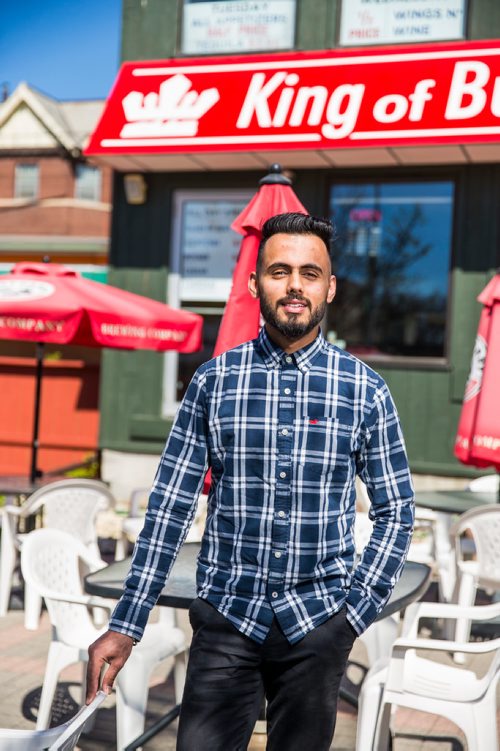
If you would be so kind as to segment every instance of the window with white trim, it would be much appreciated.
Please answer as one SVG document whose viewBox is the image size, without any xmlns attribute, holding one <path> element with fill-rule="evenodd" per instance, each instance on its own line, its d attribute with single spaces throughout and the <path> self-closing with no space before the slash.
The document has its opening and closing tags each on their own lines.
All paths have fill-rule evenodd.
<svg viewBox="0 0 500 751">
<path fill-rule="evenodd" d="M 75 172 L 75 198 L 83 200 L 93 201 L 97 202 L 101 200 L 101 192 L 102 174 L 99 168 L 85 164 L 77 164 Z"/>
<path fill-rule="evenodd" d="M 39 193 L 39 165 L 35 163 L 21 163 L 15 165 L 14 197 L 33 200 L 37 198 Z"/>
</svg>

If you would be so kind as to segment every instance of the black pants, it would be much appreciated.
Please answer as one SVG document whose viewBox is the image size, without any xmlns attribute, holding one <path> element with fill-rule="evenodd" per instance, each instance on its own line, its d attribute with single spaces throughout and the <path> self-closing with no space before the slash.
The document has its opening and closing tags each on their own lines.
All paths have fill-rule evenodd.
<svg viewBox="0 0 500 751">
<path fill-rule="evenodd" d="M 309 633 L 298 643 L 290 646 L 275 618 L 264 644 L 258 644 L 242 634 L 213 607 L 198 598 L 189 609 L 193 635 L 179 724 L 177 751 L 246 751 L 264 696 L 267 698 L 268 751 L 329 751 L 334 733 L 339 685 L 356 635 L 347 621 L 345 608 Z"/>
</svg>

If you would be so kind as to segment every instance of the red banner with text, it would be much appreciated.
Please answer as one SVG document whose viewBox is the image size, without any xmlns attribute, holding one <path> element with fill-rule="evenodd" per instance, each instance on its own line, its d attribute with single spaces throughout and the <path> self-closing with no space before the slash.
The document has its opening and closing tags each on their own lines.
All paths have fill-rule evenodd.
<svg viewBox="0 0 500 751">
<path fill-rule="evenodd" d="M 500 141 L 500 40 L 384 48 L 231 57 L 184 59 L 148 62 L 128 62 L 122 66 L 86 153 L 97 154 L 210 152 L 277 149 L 326 149 L 351 147 L 494 142 Z"/>
</svg>

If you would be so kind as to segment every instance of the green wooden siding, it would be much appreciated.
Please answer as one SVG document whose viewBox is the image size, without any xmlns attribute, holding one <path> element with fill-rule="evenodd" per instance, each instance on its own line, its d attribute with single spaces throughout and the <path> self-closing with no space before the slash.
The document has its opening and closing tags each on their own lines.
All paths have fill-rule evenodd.
<svg viewBox="0 0 500 751">
<path fill-rule="evenodd" d="M 145 2 L 138 0 L 124 0 L 121 55 L 122 60 L 144 60 L 164 59 L 180 55 L 179 43 L 182 14 L 182 0 L 149 0 Z M 330 49 L 336 47 L 339 31 L 341 0 L 297 0 L 296 35 L 296 50 Z M 468 5 L 466 29 L 467 39 L 489 39 L 498 38 L 500 31 L 500 3 L 496 0 L 469 0 Z"/>
<path fill-rule="evenodd" d="M 499 229 L 498 206 L 499 164 L 472 167 L 431 170 L 407 170 L 404 175 L 410 179 L 424 176 L 454 179 L 457 187 L 453 269 L 450 275 L 449 361 L 431 367 L 391 365 L 378 368 L 392 390 L 402 421 L 413 468 L 425 472 L 458 474 L 469 471 L 460 466 L 453 457 L 453 444 L 480 311 L 476 298 L 500 260 L 497 238 Z M 199 174 L 148 174 L 148 201 L 142 206 L 128 206 L 124 200 L 121 176 L 117 174 L 109 282 L 158 299 L 165 299 L 167 282 L 172 195 L 174 190 L 200 187 Z M 101 445 L 106 448 L 150 452 L 160 452 L 171 423 L 160 417 L 163 359 L 159 353 L 105 351 L 103 359 Z M 294 188 L 310 213 L 325 214 L 327 209 L 328 186 L 334 180 L 342 181 L 357 173 L 353 171 L 330 170 L 314 171 L 296 171 Z M 208 189 L 224 187 L 255 188 L 260 174 L 210 173 L 203 176 L 203 186 Z M 364 170 L 365 179 L 401 174 L 401 170 Z"/>
<path fill-rule="evenodd" d="M 150 0 L 146 3 L 136 0 L 123 0 L 123 22 L 121 60 L 166 59 L 180 54 L 180 27 L 182 16 L 182 3 L 177 0 Z M 296 48 L 301 50 L 310 49 L 331 49 L 336 43 L 339 13 L 339 0 L 298 0 L 296 23 Z"/>
</svg>

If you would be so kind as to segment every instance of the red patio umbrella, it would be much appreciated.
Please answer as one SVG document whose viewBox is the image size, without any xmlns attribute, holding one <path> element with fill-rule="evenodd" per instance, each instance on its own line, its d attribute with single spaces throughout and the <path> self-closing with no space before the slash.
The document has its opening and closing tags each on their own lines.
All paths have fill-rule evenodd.
<svg viewBox="0 0 500 751">
<path fill-rule="evenodd" d="M 233 274 L 232 287 L 223 315 L 214 350 L 214 357 L 244 342 L 256 338 L 260 328 L 260 308 L 259 301 L 253 298 L 248 291 L 248 281 L 251 272 L 255 271 L 259 244 L 261 239 L 261 228 L 267 219 L 281 213 L 291 212 L 308 213 L 295 194 L 291 186 L 291 181 L 283 175 L 279 164 L 273 164 L 266 176 L 259 181 L 259 189 L 249 203 L 232 223 L 231 228 L 244 235 Z M 211 476 L 210 470 L 206 476 L 203 489 L 206 494 L 210 488 Z"/>
<path fill-rule="evenodd" d="M 32 448 L 31 481 L 37 476 L 37 456 L 41 383 L 43 367 L 43 347 L 44 343 L 69 344 L 126 349 L 149 349 L 158 351 L 175 350 L 181 352 L 193 352 L 201 347 L 202 318 L 194 313 L 174 309 L 163 303 L 104 284 L 85 279 L 72 269 L 59 264 L 31 263 L 17 263 L 11 273 L 0 277 L 0 338 L 37 342 L 36 355 L 37 359 L 35 409 Z"/>
<path fill-rule="evenodd" d="M 214 357 L 246 341 L 254 339 L 258 334 L 260 326 L 260 312 L 259 301 L 252 298 L 248 290 L 249 274 L 256 269 L 257 253 L 261 237 L 261 228 L 265 221 L 276 214 L 291 212 L 308 213 L 291 188 L 291 181 L 282 174 L 280 165 L 273 163 L 268 174 L 259 181 L 259 189 L 249 203 L 231 225 L 232 230 L 244 235 L 233 274 L 232 287 L 223 315 L 214 351 Z"/>
<path fill-rule="evenodd" d="M 472 360 L 470 373 L 466 386 L 462 410 L 455 443 L 455 455 L 462 463 L 479 467 L 492 466 L 500 472 L 500 381 L 499 377 L 500 367 L 500 272 L 489 283 L 477 298 L 483 305 Z"/>
</svg>

